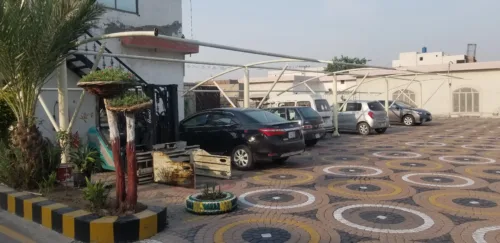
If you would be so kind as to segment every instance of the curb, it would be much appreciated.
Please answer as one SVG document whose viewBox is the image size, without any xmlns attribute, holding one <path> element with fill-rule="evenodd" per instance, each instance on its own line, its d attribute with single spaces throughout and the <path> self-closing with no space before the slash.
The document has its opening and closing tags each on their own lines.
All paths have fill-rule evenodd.
<svg viewBox="0 0 500 243">
<path fill-rule="evenodd" d="M 71 208 L 66 205 L 48 200 L 47 198 L 37 196 L 29 192 L 18 192 L 8 187 L 0 185 L 0 208 L 27 220 L 37 223 L 75 240 L 85 242 L 113 243 L 118 242 L 132 242 L 147 239 L 164 230 L 167 222 L 167 213 L 165 207 L 158 207 L 150 206 L 145 210 L 136 214 L 118 217 L 119 216 L 110 216 L 102 217 L 87 211 L 78 209 Z"/>
</svg>

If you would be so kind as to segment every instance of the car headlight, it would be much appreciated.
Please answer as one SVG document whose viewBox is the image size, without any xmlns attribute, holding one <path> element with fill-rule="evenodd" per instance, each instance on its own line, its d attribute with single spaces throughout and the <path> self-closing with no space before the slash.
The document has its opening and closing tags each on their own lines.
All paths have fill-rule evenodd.
<svg viewBox="0 0 500 243">
<path fill-rule="evenodd" d="M 424 113 L 420 111 L 416 111 L 416 113 L 420 115 L 424 114 Z"/>
</svg>

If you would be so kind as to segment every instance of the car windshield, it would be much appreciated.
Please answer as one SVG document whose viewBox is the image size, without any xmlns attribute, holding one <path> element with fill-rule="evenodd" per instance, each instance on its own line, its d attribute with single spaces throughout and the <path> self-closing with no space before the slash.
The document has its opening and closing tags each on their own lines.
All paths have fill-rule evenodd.
<svg viewBox="0 0 500 243">
<path fill-rule="evenodd" d="M 246 111 L 243 113 L 250 117 L 253 122 L 256 123 L 272 123 L 283 122 L 287 122 L 287 120 L 267 111 L 261 110 L 255 110 L 251 111 Z"/>
<path fill-rule="evenodd" d="M 299 107 L 301 108 L 297 108 L 300 112 L 304 118 L 311 119 L 316 119 L 321 117 L 316 111 L 309 107 Z"/>
<path fill-rule="evenodd" d="M 368 105 L 370 110 L 375 111 L 383 111 L 385 110 L 383 105 L 377 101 L 373 102 L 369 102 Z"/>
<path fill-rule="evenodd" d="M 317 99 L 319 100 L 315 100 L 315 103 L 317 111 L 320 112 L 331 111 L 331 109 L 329 105 L 327 100 L 323 99 Z"/>
</svg>

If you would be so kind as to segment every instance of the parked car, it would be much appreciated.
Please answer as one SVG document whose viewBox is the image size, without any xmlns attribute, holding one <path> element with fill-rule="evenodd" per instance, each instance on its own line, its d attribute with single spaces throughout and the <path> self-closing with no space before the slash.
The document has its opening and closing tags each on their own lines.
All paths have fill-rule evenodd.
<svg viewBox="0 0 500 243">
<path fill-rule="evenodd" d="M 301 126 L 295 122 L 288 121 L 267 111 L 259 109 L 229 108 L 221 108 L 204 111 L 193 115 L 180 122 L 179 131 L 181 140 L 186 141 L 188 145 L 200 145 L 200 148 L 205 150 L 209 153 L 230 155 L 233 163 L 238 169 L 245 170 L 251 169 L 255 164 L 256 161 L 269 160 L 280 163 L 284 162 L 291 156 L 300 154 L 304 152 L 305 148 L 304 138 L 301 131 Z"/>
<path fill-rule="evenodd" d="M 365 101 L 360 100 L 356 101 L 348 101 L 343 108 L 338 114 L 338 127 L 339 131 L 355 131 L 362 135 L 368 135 L 373 130 L 380 134 L 385 133 L 389 125 L 389 120 L 385 111 L 384 107 L 377 101 Z M 343 103 L 339 103 L 337 107 L 342 108 Z"/>
<path fill-rule="evenodd" d="M 309 107 L 279 107 L 275 108 L 270 108 L 264 109 L 277 115 L 286 120 L 296 122 L 301 125 L 306 146 L 312 146 L 316 144 L 320 138 L 324 136 L 326 132 L 324 127 L 324 123 L 322 117 L 316 111 Z"/>
<path fill-rule="evenodd" d="M 266 108 L 277 107 L 285 107 L 283 106 L 292 107 L 298 107 L 296 106 L 305 107 L 310 107 L 319 113 L 324 123 L 324 127 L 327 132 L 333 132 L 334 130 L 332 112 L 329 104 L 327 100 L 320 95 L 310 94 L 295 94 L 291 95 L 282 95 L 269 98 L 264 104 Z"/>
<path fill-rule="evenodd" d="M 401 101 L 395 101 L 389 100 L 389 119 L 391 124 L 400 124 L 402 123 L 407 126 L 420 125 L 425 122 L 429 122 L 432 121 L 432 116 L 430 112 L 426 110 L 418 108 L 414 106 Z M 378 101 L 385 106 L 385 100 Z"/>
</svg>

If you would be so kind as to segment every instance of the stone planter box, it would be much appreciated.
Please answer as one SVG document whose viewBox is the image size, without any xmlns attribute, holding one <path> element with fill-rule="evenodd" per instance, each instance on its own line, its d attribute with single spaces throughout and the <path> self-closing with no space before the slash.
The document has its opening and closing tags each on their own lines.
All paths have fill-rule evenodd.
<svg viewBox="0 0 500 243">
<path fill-rule="evenodd" d="M 201 200 L 196 198 L 202 193 L 194 194 L 187 197 L 185 206 L 187 211 L 197 214 L 203 215 L 212 214 L 219 214 L 231 212 L 233 210 L 237 207 L 237 197 L 233 194 L 229 192 L 224 192 L 226 196 L 225 198 L 216 200 Z"/>
</svg>

